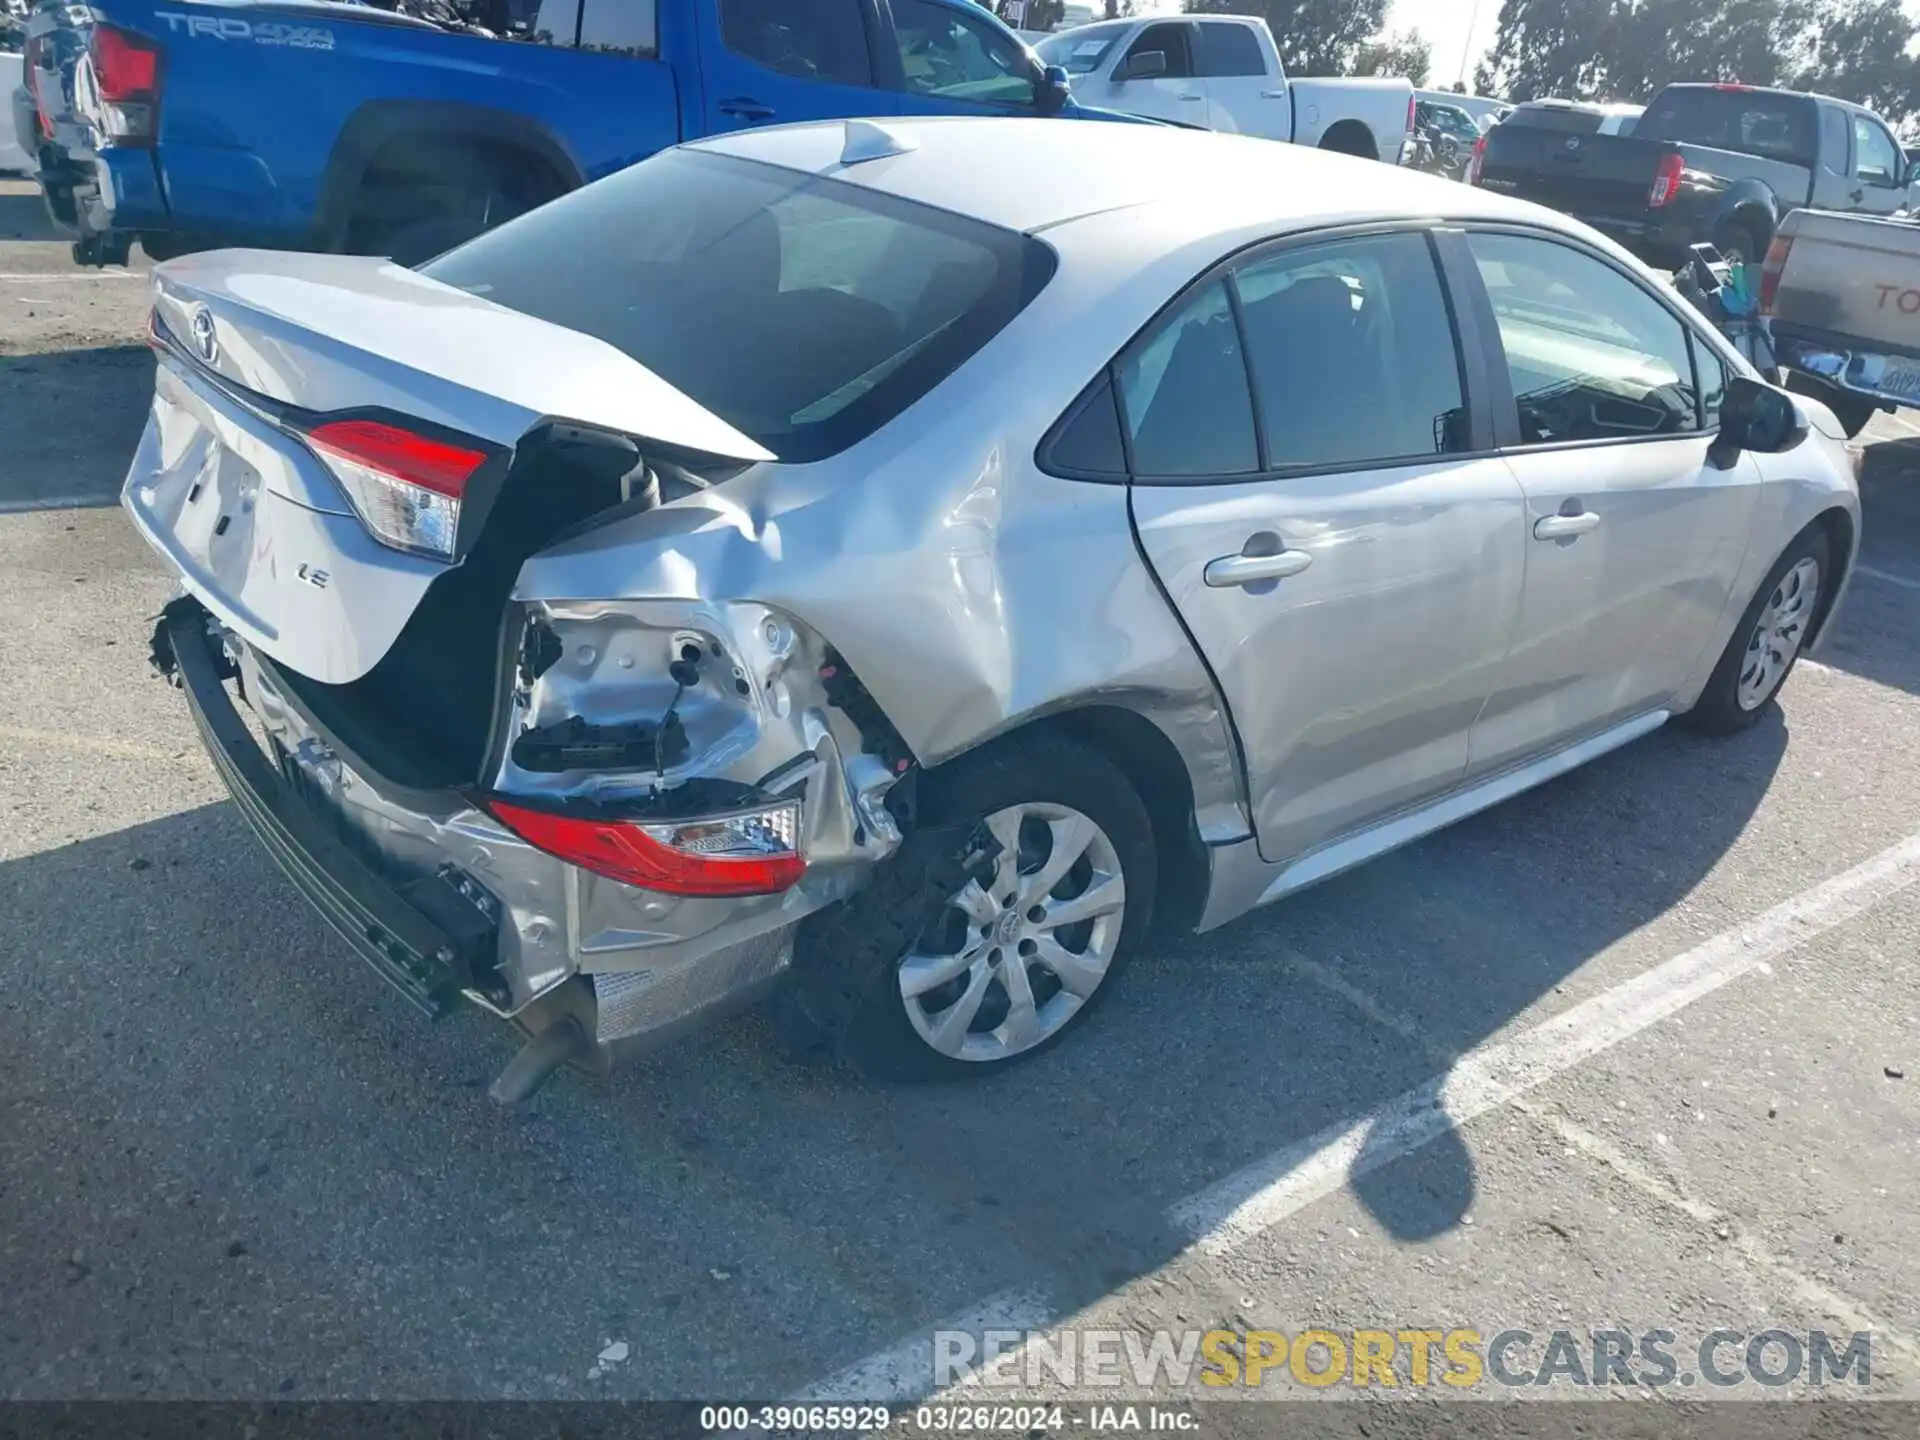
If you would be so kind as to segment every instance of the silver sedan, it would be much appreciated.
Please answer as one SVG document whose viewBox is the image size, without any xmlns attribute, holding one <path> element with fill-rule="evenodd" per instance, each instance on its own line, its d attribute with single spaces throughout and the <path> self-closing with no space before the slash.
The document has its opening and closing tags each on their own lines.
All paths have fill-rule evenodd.
<svg viewBox="0 0 1920 1440">
<path fill-rule="evenodd" d="M 1831 620 L 1859 543 L 1855 474 L 1830 412 L 1770 386 L 1649 271 L 1577 221 L 1435 179 L 1257 140 L 1119 125 L 939 119 L 815 124 L 747 132 L 665 152 L 411 270 L 375 259 L 230 251 L 176 260 L 155 271 L 155 405 L 125 489 L 125 509 L 182 582 L 155 639 L 240 807 L 295 883 L 381 976 L 432 1012 L 468 1000 L 515 1022 L 528 1038 L 494 1089 L 515 1101 L 564 1063 L 592 1070 L 756 995 L 772 994 L 781 1035 L 891 1077 L 975 1073 L 1040 1052 L 1087 1017 L 1149 935 L 1210 929 L 1680 720 L 1715 735 L 1752 725 Z"/>
</svg>

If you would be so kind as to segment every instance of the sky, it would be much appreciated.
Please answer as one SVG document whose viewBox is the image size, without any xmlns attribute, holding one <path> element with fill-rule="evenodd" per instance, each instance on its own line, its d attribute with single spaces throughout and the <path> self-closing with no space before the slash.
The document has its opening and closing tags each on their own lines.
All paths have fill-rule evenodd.
<svg viewBox="0 0 1920 1440">
<path fill-rule="evenodd" d="M 1388 15 L 1388 30 L 1418 29 L 1431 42 L 1433 55 L 1432 82 L 1436 85 L 1450 85 L 1460 76 L 1462 52 L 1467 53 L 1466 78 L 1471 89 L 1473 71 L 1494 40 L 1501 0 L 1393 0 Z"/>
</svg>

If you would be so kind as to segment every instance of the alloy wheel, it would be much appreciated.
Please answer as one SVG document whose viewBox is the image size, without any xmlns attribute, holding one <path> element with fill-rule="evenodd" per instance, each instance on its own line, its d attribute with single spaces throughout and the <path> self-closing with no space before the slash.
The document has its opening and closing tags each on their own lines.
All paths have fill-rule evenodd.
<svg viewBox="0 0 1920 1440">
<path fill-rule="evenodd" d="M 1115 845 L 1099 825 L 1080 811 L 1058 804 L 1036 802 L 1006 807 L 988 816 L 985 823 L 1002 847 L 992 877 L 965 885 L 897 966 L 900 991 L 911 1024 L 926 1044 L 950 1058 L 983 1064 L 1004 1060 L 1031 1049 L 1058 1033 L 1104 982 L 1121 937 L 1126 901 L 1124 879 Z"/>
<path fill-rule="evenodd" d="M 1742 710 L 1753 711 L 1764 705 L 1773 695 L 1802 646 L 1819 597 L 1820 569 L 1817 560 L 1806 556 L 1790 568 L 1771 592 L 1750 636 L 1737 684 L 1736 697 Z"/>
</svg>

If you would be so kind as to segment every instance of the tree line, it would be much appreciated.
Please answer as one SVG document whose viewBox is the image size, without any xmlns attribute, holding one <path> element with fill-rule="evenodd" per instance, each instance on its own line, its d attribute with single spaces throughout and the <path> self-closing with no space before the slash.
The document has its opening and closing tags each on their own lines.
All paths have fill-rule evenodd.
<svg viewBox="0 0 1920 1440">
<path fill-rule="evenodd" d="M 1643 102 L 1664 84 L 1675 81 L 1723 81 L 1811 90 L 1868 105 L 1912 133 L 1920 129 L 1920 33 L 1899 0 L 1501 0 L 1494 46 L 1473 77 L 1477 93 L 1517 101 L 1547 96 Z M 1256 13 L 1267 19 L 1289 72 L 1304 74 L 1381 74 L 1406 76 L 1418 86 L 1430 83 L 1432 47 L 1418 31 L 1382 35 L 1390 0 L 1182 0 L 1188 13 Z M 1147 8 L 1136 0 L 1105 0 L 1101 8 L 1112 17 Z M 1044 13 L 1058 0 L 1032 0 Z"/>
<path fill-rule="evenodd" d="M 1920 34 L 1898 0 L 1502 0 L 1495 45 L 1475 76 L 1479 91 L 1519 101 L 1544 96 L 1643 101 L 1664 84 L 1680 81 L 1738 82 L 1816 91 L 1868 106 L 1910 128 L 1920 121 L 1920 56 L 1911 53 Z"/>
</svg>

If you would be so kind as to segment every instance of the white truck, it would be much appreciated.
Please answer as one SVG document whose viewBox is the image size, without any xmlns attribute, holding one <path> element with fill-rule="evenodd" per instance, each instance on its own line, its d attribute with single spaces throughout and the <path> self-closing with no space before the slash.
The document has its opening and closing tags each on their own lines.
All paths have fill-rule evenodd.
<svg viewBox="0 0 1920 1440">
<path fill-rule="evenodd" d="M 1239 15 L 1170 15 L 1108 21 L 1055 32 L 1034 47 L 1045 65 L 1064 67 L 1077 102 L 1192 126 L 1303 144 L 1399 164 L 1413 127 L 1414 92 L 1408 80 L 1384 78 L 1288 78 L 1265 20 Z"/>
</svg>

